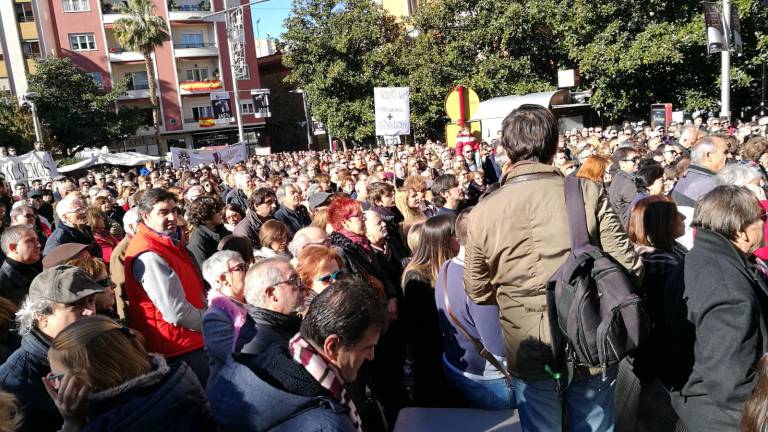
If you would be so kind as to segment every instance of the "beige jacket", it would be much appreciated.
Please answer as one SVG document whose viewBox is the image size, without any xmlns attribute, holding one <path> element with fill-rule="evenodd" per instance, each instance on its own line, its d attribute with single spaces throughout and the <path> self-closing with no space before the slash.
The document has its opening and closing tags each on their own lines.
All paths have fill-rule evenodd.
<svg viewBox="0 0 768 432">
<path fill-rule="evenodd" d="M 478 204 L 472 212 L 468 227 L 464 280 L 466 292 L 477 304 L 499 304 L 502 330 L 504 334 L 510 371 L 515 375 L 525 379 L 543 379 L 549 376 L 545 369 L 545 364 L 555 369 L 550 343 L 550 331 L 546 311 L 545 289 L 547 281 L 564 262 L 570 251 L 569 231 L 564 193 L 564 181 L 556 167 L 539 163 L 525 162 L 512 167 L 503 186 Z M 641 259 L 635 252 L 619 219 L 611 206 L 603 185 L 582 179 L 582 187 L 591 242 L 598 245 L 630 271 L 635 283 L 639 285 L 643 271 Z M 519 182 L 509 183 L 511 178 L 538 173 L 555 173 L 559 175 Z"/>
</svg>

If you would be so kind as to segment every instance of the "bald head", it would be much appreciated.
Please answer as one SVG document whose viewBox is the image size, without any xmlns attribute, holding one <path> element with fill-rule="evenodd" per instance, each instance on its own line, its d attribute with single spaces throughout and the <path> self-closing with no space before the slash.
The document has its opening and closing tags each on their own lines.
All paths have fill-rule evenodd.
<svg viewBox="0 0 768 432">
<path fill-rule="evenodd" d="M 297 231 L 288 247 L 289 251 L 294 257 L 298 257 L 299 254 L 304 247 L 314 244 L 321 245 L 327 241 L 327 236 L 326 232 L 318 227 L 310 226 L 301 229 Z"/>
</svg>

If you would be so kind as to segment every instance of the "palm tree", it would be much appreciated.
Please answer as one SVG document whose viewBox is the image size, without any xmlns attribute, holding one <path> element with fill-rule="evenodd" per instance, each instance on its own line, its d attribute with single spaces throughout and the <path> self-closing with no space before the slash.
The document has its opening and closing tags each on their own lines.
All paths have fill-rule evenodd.
<svg viewBox="0 0 768 432">
<path fill-rule="evenodd" d="M 169 37 L 168 28 L 164 19 L 156 15 L 153 0 L 128 0 L 126 4 L 119 8 L 120 13 L 129 16 L 115 21 L 114 26 L 116 39 L 120 46 L 126 50 L 140 52 L 144 58 L 149 88 L 149 93 L 153 111 L 153 124 L 155 131 L 155 141 L 159 148 L 160 135 L 159 126 L 159 114 L 152 54 L 155 48 L 162 45 Z"/>
</svg>

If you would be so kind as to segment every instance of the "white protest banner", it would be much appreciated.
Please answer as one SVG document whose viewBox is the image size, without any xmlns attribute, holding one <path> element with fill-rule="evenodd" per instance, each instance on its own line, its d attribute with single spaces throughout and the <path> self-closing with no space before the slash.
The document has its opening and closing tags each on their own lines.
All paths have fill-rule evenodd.
<svg viewBox="0 0 768 432">
<path fill-rule="evenodd" d="M 0 173 L 5 177 L 6 181 L 13 182 L 28 182 L 34 180 L 49 180 L 58 175 L 58 173 L 55 162 L 52 156 L 49 152 L 39 152 L 33 151 L 23 155 L 3 158 L 0 157 Z"/>
<path fill-rule="evenodd" d="M 178 168 L 183 166 L 194 167 L 200 164 L 208 164 L 212 163 L 233 165 L 246 160 L 246 150 L 245 143 L 239 143 L 237 144 L 209 149 L 191 150 L 184 148 L 171 147 L 171 151 L 173 168 Z"/>
<path fill-rule="evenodd" d="M 410 135 L 409 95 L 409 87 L 375 87 L 374 92 L 376 136 L 387 136 Z"/>
<path fill-rule="evenodd" d="M 212 103 L 214 118 L 217 125 L 226 124 L 234 122 L 234 117 L 233 117 L 229 94 L 225 91 L 218 92 L 212 92 L 210 96 Z"/>
</svg>

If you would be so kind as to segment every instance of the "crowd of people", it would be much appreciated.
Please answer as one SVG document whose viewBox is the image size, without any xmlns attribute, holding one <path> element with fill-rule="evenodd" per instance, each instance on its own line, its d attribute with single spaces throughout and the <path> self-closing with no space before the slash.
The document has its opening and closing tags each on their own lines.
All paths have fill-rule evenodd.
<svg viewBox="0 0 768 432">
<path fill-rule="evenodd" d="M 484 143 L 466 135 L 454 149 L 438 142 L 319 152 L 310 151 L 254 156 L 233 166 L 215 164 L 176 168 L 160 163 L 132 169 L 103 168 L 28 184 L 0 184 L 0 430 L 44 431 L 119 430 L 288 430 L 391 431 L 401 409 L 407 406 L 518 410 L 523 431 L 676 431 L 764 431 L 768 426 L 768 263 L 764 240 L 767 216 L 768 118 L 736 123 L 701 117 L 668 127 L 629 124 L 561 131 L 551 111 L 527 104 L 509 114 L 495 139 Z M 589 241 L 624 269 L 643 305 L 648 332 L 635 351 L 618 363 L 599 368 L 577 363 L 566 369 L 552 341 L 553 328 L 546 293 L 549 282 L 572 251 L 563 178 L 579 178 Z"/>
</svg>

